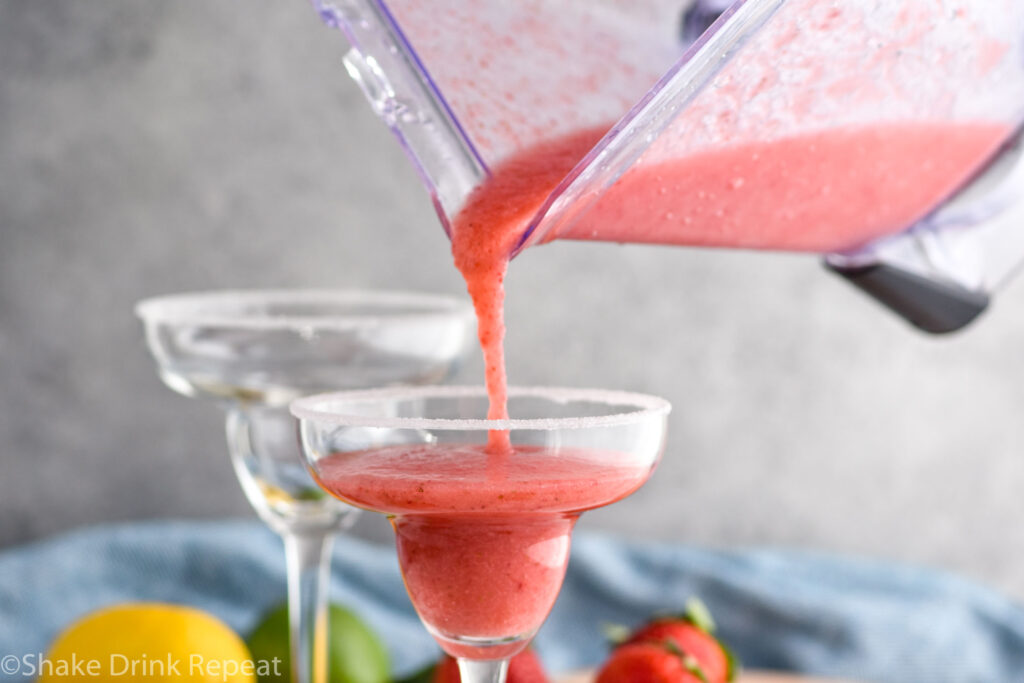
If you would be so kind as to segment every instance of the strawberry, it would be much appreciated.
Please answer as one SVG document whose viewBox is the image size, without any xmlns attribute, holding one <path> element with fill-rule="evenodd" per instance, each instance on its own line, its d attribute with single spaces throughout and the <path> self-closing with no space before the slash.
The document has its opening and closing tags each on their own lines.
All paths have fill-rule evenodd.
<svg viewBox="0 0 1024 683">
<path fill-rule="evenodd" d="M 631 671 L 630 675 L 623 678 L 601 678 L 598 683 L 612 683 L 616 681 L 665 680 L 684 681 L 688 683 L 725 683 L 734 680 L 737 666 L 730 650 L 713 635 L 715 625 L 706 607 L 698 600 L 691 600 L 682 616 L 656 618 L 624 639 L 626 644 L 616 650 L 604 670 L 611 668 L 610 676 L 616 676 L 616 671 Z M 683 671 L 687 677 L 667 679 L 657 677 L 668 671 Z M 653 678 L 635 678 L 645 669 Z"/>
<path fill-rule="evenodd" d="M 615 650 L 598 675 L 596 683 L 708 683 L 711 679 L 704 675 L 695 659 L 683 654 L 669 643 L 640 642 L 623 645 Z"/>
<path fill-rule="evenodd" d="M 510 661 L 506 683 L 549 683 L 549 680 L 542 667 L 540 661 L 531 649 L 526 649 L 513 657 Z M 460 677 L 456 659 L 446 655 L 438 664 L 434 672 L 433 683 L 460 683 Z"/>
</svg>

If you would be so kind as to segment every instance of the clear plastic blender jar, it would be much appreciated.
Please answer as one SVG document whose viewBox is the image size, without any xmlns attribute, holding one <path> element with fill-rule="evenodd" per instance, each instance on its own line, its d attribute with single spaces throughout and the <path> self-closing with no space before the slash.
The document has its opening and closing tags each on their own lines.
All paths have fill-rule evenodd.
<svg viewBox="0 0 1024 683">
<path fill-rule="evenodd" d="M 1024 184 L 1013 142 L 1024 116 L 1024 6 L 1011 0 L 757 0 L 687 4 L 658 0 L 313 0 L 327 22 L 344 30 L 352 45 L 345 64 L 416 165 L 447 231 L 471 192 L 512 161 L 568 136 L 591 131 L 577 162 L 525 223 L 514 250 L 557 238 L 824 252 L 830 266 L 923 329 L 938 332 L 961 328 L 987 306 L 989 294 L 1024 257 L 1024 232 L 1014 227 Z"/>
</svg>

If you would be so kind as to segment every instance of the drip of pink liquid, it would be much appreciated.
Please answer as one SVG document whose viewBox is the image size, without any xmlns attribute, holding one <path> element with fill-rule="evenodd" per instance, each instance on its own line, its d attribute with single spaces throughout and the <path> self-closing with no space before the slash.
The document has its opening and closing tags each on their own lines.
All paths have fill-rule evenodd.
<svg viewBox="0 0 1024 683">
<path fill-rule="evenodd" d="M 552 190 L 604 133 L 602 129 L 584 131 L 513 156 L 509 159 L 484 183 L 473 192 L 453 223 L 452 245 L 455 264 L 465 279 L 478 318 L 478 335 L 485 361 L 485 379 L 490 403 L 488 419 L 507 419 L 507 381 L 504 356 L 504 282 L 511 254 L 522 234 L 522 230 L 539 209 Z M 510 448 L 508 432 L 492 431 L 489 436 L 489 449 L 496 454 L 507 453 Z"/>
<path fill-rule="evenodd" d="M 511 254 L 522 234 L 523 229 L 537 212 L 550 193 L 604 133 L 605 129 L 583 131 L 515 155 L 503 163 L 492 176 L 472 193 L 453 223 L 452 246 L 455 264 L 465 279 L 478 318 L 478 335 L 485 361 L 485 379 L 490 403 L 488 419 L 507 419 L 507 380 L 504 357 L 504 282 Z M 508 432 L 492 431 L 489 436 L 489 450 L 496 454 L 507 453 L 510 448 Z"/>
<path fill-rule="evenodd" d="M 919 121 L 827 130 L 782 139 L 723 146 L 660 162 L 636 164 L 578 222 L 553 238 L 757 249 L 823 252 L 847 249 L 906 228 L 948 197 L 988 160 L 1010 133 L 1005 125 L 984 122 L 960 123 Z M 507 419 L 507 384 L 504 360 L 504 282 L 510 256 L 526 228 L 549 195 L 608 129 L 604 127 L 581 132 L 528 149 L 503 162 L 471 196 L 453 223 L 452 242 L 455 263 L 465 279 L 476 310 L 492 419 Z M 488 444 L 493 453 L 509 452 L 507 432 L 492 432 Z"/>
</svg>

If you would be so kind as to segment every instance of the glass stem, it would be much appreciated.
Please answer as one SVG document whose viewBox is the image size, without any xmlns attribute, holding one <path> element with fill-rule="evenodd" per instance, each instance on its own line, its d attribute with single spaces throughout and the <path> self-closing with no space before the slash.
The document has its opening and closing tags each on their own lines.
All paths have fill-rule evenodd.
<svg viewBox="0 0 1024 683">
<path fill-rule="evenodd" d="M 288 532 L 283 535 L 286 553 L 288 584 L 288 605 L 290 629 L 290 646 L 292 678 L 295 683 L 327 683 L 327 603 L 329 579 L 329 556 L 334 534 L 319 532 L 300 533 Z"/>
<path fill-rule="evenodd" d="M 462 683 L 505 683 L 509 663 L 509 659 L 489 660 L 476 660 L 457 658 Z"/>
</svg>

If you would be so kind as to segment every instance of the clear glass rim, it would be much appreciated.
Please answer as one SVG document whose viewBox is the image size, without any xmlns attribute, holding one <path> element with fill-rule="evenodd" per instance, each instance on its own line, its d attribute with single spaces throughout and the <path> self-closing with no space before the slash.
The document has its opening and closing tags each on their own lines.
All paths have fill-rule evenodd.
<svg viewBox="0 0 1024 683">
<path fill-rule="evenodd" d="M 151 297 L 138 301 L 134 308 L 135 315 L 148 324 L 184 324 L 263 329 L 273 328 L 354 327 L 455 318 L 471 320 L 473 316 L 472 304 L 453 296 L 402 291 L 353 289 L 228 289 L 178 293 Z M 229 310 L 233 306 L 260 304 L 302 304 L 330 303 L 381 307 L 378 313 L 344 314 L 337 313 L 282 315 L 265 315 Z M 423 307 L 411 312 L 408 307 Z"/>
<path fill-rule="evenodd" d="M 344 391 L 312 395 L 294 400 L 290 405 L 292 415 L 303 421 L 353 427 L 370 427 L 398 429 L 481 431 L 559 430 L 617 426 L 640 422 L 648 418 L 668 415 L 672 406 L 667 400 L 653 395 L 613 390 L 552 387 L 508 387 L 509 398 L 528 397 L 547 399 L 555 403 L 578 401 L 626 406 L 634 409 L 608 415 L 552 418 L 533 418 L 498 420 L 352 415 L 324 409 L 324 404 L 339 401 L 360 402 L 384 402 L 406 399 L 437 398 L 486 398 L 486 389 L 480 386 L 402 386 L 379 389 Z"/>
</svg>

